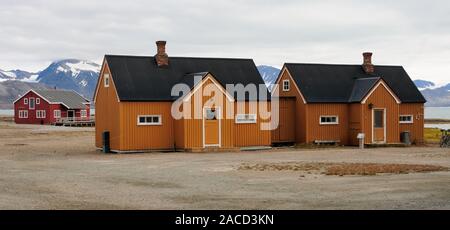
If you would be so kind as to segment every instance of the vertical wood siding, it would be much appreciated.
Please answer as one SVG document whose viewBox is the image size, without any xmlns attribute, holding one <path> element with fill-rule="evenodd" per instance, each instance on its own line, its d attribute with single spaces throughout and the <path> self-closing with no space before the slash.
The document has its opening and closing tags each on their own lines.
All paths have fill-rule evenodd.
<svg viewBox="0 0 450 230">
<path fill-rule="evenodd" d="M 362 124 L 363 126 L 362 119 L 362 110 L 363 106 L 359 103 L 349 104 L 349 129 L 348 144 L 351 145 L 358 145 L 359 143 L 358 138 L 357 140 L 357 135 L 362 132 L 363 129 Z"/>
<path fill-rule="evenodd" d="M 99 77 L 98 88 L 96 99 L 95 127 L 96 133 L 96 139 L 95 143 L 96 147 L 102 147 L 102 134 L 105 130 L 110 132 L 110 145 L 113 150 L 121 150 L 120 135 L 121 137 L 120 122 L 120 114 L 118 98 L 116 92 L 114 82 L 113 80 L 110 80 L 110 86 L 107 88 L 104 87 L 103 80 L 103 76 L 105 73 L 110 74 L 110 79 L 115 78 L 111 74 L 108 65 L 105 60 Z"/>
<path fill-rule="evenodd" d="M 171 114 L 171 102 L 120 102 L 121 120 L 121 131 L 123 135 L 121 135 L 122 150 L 139 150 L 162 149 L 174 149 L 175 145 L 174 138 L 174 123 Z M 161 115 L 162 125 L 138 125 L 137 119 L 139 115 Z"/>
<path fill-rule="evenodd" d="M 280 78 L 280 84 L 278 87 L 274 88 L 274 92 L 278 92 L 280 98 L 293 97 L 295 98 L 295 139 L 297 143 L 306 143 L 308 131 L 308 128 L 306 124 L 307 120 L 307 105 L 304 103 L 300 94 L 294 85 L 296 84 L 288 71 L 283 69 L 282 74 Z M 283 80 L 290 80 L 290 91 L 282 91 L 282 84 Z M 272 139 L 275 142 L 279 141 L 279 136 L 277 136 L 275 131 Z M 280 114 L 280 118 L 285 116 Z"/>
<path fill-rule="evenodd" d="M 406 104 L 400 104 L 400 109 L 399 116 L 402 115 L 413 115 L 413 123 L 411 124 L 400 124 L 400 132 L 409 131 L 411 136 L 411 141 L 414 143 L 419 144 L 423 144 L 424 142 L 424 105 L 420 103 L 408 103 Z"/>
<path fill-rule="evenodd" d="M 220 120 L 221 126 L 221 148 L 232 148 L 234 145 L 234 119 L 226 119 L 225 112 L 228 106 L 233 106 L 233 102 L 229 102 L 225 95 L 221 93 L 219 101 L 215 101 L 214 95 L 210 96 L 204 96 L 201 94 L 205 88 L 211 86 L 215 89 L 217 88 L 212 81 L 208 79 L 203 85 L 201 90 L 196 91 L 191 97 L 187 103 L 191 105 L 191 111 L 192 115 L 191 119 L 184 119 L 184 144 L 186 149 L 199 149 L 203 148 L 203 119 L 196 119 L 194 116 L 196 108 L 200 109 L 199 114 L 203 114 L 203 108 L 206 102 L 211 99 L 215 102 L 216 105 L 222 105 L 220 111 L 222 119 Z M 201 106 L 195 106 L 195 98 L 197 97 L 201 98 Z"/>
<path fill-rule="evenodd" d="M 235 102 L 235 113 L 237 113 L 239 104 L 241 104 L 245 107 L 246 113 L 255 113 L 252 111 L 250 111 L 250 106 L 256 109 L 257 118 L 257 122 L 253 124 L 237 124 L 234 122 L 235 129 L 234 136 L 234 143 L 236 147 L 257 146 L 271 146 L 271 130 L 261 130 L 261 124 L 264 122 L 269 122 L 271 119 L 263 119 L 260 115 L 259 110 L 259 106 L 258 102 L 253 101 L 251 102 Z M 270 112 L 270 103 L 268 109 Z"/>
<path fill-rule="evenodd" d="M 278 142 L 282 143 L 283 142 L 296 142 L 296 121 L 298 121 L 296 117 L 296 97 L 280 97 L 278 106 L 279 110 L 279 116 L 278 127 L 272 131 L 272 139 L 274 143 Z"/>
<path fill-rule="evenodd" d="M 373 108 L 380 109 L 386 109 L 386 143 L 400 143 L 399 122 L 399 106 L 395 100 L 385 87 L 379 85 L 371 95 L 368 99 L 365 104 L 362 104 L 362 108 L 364 125 L 363 130 L 365 134 L 366 139 L 365 140 L 366 143 L 372 143 L 372 127 L 373 129 L 372 120 L 372 109 L 369 109 L 369 104 L 373 104 Z"/>
<path fill-rule="evenodd" d="M 308 112 L 308 118 L 307 122 L 308 128 L 308 138 L 307 142 L 311 143 L 317 140 L 327 141 L 328 140 L 339 141 L 339 144 L 346 145 L 348 144 L 348 132 L 349 128 L 348 126 L 349 122 L 348 117 L 348 104 L 307 104 Z M 338 116 L 339 124 L 320 124 L 320 116 Z"/>
<path fill-rule="evenodd" d="M 177 149 L 184 149 L 185 147 L 185 120 L 183 119 L 177 119 L 179 120 L 174 119 L 174 131 L 175 145 Z"/>
</svg>

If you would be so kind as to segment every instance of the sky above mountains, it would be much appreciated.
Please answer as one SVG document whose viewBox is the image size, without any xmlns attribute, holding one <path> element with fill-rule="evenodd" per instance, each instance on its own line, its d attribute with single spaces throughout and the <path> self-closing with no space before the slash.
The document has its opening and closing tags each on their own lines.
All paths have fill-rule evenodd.
<svg viewBox="0 0 450 230">
<path fill-rule="evenodd" d="M 449 1 L 394 1 L 297 1 L 293 0 L 269 1 L 254 0 L 242 1 L 233 0 L 219 1 L 198 0 L 194 1 L 157 1 L 137 0 L 123 1 L 101 0 L 94 1 L 82 0 L 59 1 L 55 0 L 0 0 L 0 65 L 3 70 L 18 68 L 33 71 L 43 69 L 56 59 L 69 58 L 89 59 L 100 63 L 104 54 L 155 55 L 155 40 L 168 40 L 167 51 L 170 56 L 252 57 L 258 65 L 264 64 L 279 67 L 285 62 L 330 63 L 357 64 L 362 63 L 362 51 L 373 51 L 373 63 L 383 65 L 403 65 L 413 79 L 431 80 L 439 84 L 447 83 L 450 78 L 450 7 Z"/>
</svg>

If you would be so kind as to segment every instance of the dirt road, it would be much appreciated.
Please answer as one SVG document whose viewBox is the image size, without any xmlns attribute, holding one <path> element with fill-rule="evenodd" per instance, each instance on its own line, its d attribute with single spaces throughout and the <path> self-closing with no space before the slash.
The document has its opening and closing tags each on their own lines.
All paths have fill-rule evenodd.
<svg viewBox="0 0 450 230">
<path fill-rule="evenodd" d="M 355 148 L 311 149 L 277 149 L 269 151 L 230 153 L 158 153 L 105 155 L 94 148 L 93 128 L 67 128 L 43 126 L 20 126 L 5 122 L 0 122 L 0 209 L 450 209 L 450 171 L 406 174 L 384 174 L 373 176 L 331 176 L 303 171 L 269 171 L 237 170 L 244 164 L 296 162 L 373 163 L 427 164 L 450 167 L 450 150 L 432 147 L 390 148 L 368 149 L 361 151 Z"/>
</svg>

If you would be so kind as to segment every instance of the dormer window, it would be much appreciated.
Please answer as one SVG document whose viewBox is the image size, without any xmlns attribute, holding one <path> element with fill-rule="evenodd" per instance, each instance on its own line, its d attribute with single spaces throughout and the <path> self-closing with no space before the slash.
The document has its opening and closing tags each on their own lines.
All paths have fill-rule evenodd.
<svg viewBox="0 0 450 230">
<path fill-rule="evenodd" d="M 288 80 L 283 80 L 283 91 L 289 91 L 290 89 L 290 81 Z"/>
<path fill-rule="evenodd" d="M 104 74 L 104 87 L 109 87 L 110 81 L 110 75 L 108 74 Z"/>
</svg>

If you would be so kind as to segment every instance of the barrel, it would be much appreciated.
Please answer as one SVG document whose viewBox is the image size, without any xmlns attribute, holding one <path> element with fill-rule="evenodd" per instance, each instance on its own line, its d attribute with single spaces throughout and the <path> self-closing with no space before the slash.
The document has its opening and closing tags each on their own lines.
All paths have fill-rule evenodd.
<svg viewBox="0 0 450 230">
<path fill-rule="evenodd" d="M 401 132 L 400 137 L 401 143 L 403 143 L 409 145 L 411 144 L 410 136 L 410 132 L 408 131 L 403 131 L 405 132 Z"/>
</svg>

